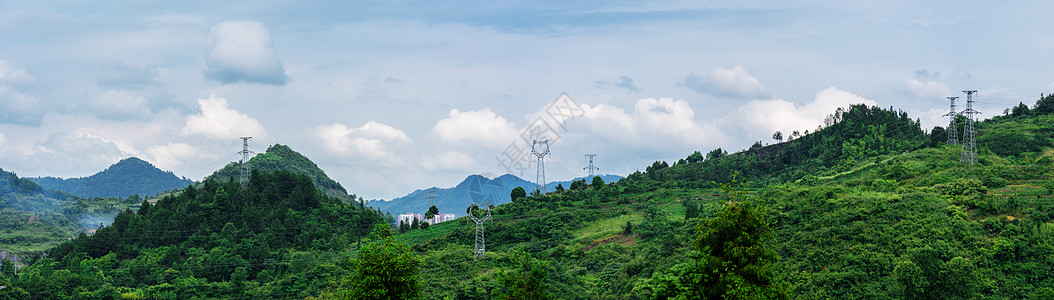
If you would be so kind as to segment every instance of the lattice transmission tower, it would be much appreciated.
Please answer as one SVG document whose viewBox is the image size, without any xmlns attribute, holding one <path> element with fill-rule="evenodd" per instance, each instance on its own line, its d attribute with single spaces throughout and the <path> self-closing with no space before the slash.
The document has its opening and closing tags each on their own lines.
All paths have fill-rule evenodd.
<svg viewBox="0 0 1054 300">
<path fill-rule="evenodd" d="M 537 164 L 536 189 L 543 195 L 546 191 L 546 187 L 544 167 L 544 157 L 550 153 L 549 144 L 548 140 L 541 141 L 533 140 L 532 150 L 531 148 L 533 154 L 538 157 Z"/>
<path fill-rule="evenodd" d="M 483 258 L 485 253 L 484 221 L 485 222 L 491 219 L 491 209 L 485 204 L 486 215 L 482 217 L 477 216 L 475 212 L 473 212 L 473 208 L 482 209 L 474 203 L 466 211 L 469 218 L 475 222 L 476 226 L 475 245 L 473 255 L 476 259 Z"/>
<path fill-rule="evenodd" d="M 965 90 L 962 92 L 967 93 L 967 108 L 960 113 L 966 115 L 966 120 L 963 132 L 962 150 L 960 160 L 963 163 L 969 163 L 972 167 L 976 162 L 977 158 L 976 151 L 976 145 L 974 127 L 974 115 L 982 113 L 973 109 L 974 98 L 973 96 L 978 90 Z"/>
<path fill-rule="evenodd" d="M 959 114 L 956 109 L 956 105 L 955 101 L 960 97 L 951 96 L 946 98 L 950 100 L 950 112 L 944 115 L 950 117 L 950 121 L 947 130 L 948 137 L 947 142 L 948 145 L 958 145 L 958 136 L 957 129 L 956 118 Z"/>
<path fill-rule="evenodd" d="M 594 166 L 594 157 L 598 155 L 596 154 L 585 154 L 585 155 L 588 159 L 589 165 L 586 167 L 582 169 L 587 170 L 588 170 L 588 175 L 587 180 L 591 180 L 595 175 L 595 170 L 599 170 L 599 168 Z"/>
<path fill-rule="evenodd" d="M 240 188 L 245 189 L 249 181 L 250 171 L 249 164 L 250 154 L 256 153 L 248 149 L 248 141 L 251 140 L 251 137 L 240 137 L 243 141 L 243 150 L 237 153 L 242 154 L 242 158 L 240 164 L 241 168 L 240 183 Z"/>
</svg>

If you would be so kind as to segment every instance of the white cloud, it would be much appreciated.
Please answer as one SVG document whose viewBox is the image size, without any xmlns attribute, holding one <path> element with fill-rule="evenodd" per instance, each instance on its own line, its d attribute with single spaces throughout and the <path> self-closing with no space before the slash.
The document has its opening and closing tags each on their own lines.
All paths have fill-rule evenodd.
<svg viewBox="0 0 1054 300">
<path fill-rule="evenodd" d="M 253 21 L 224 21 L 212 27 L 208 35 L 205 59 L 207 67 L 206 78 L 224 83 L 243 82 L 249 82 L 276 85 L 284 85 L 288 80 L 282 63 L 278 58 L 270 33 L 266 26 L 261 23 Z"/>
<path fill-rule="evenodd" d="M 447 118 L 437 121 L 432 131 L 439 136 L 441 140 L 448 142 L 470 142 L 489 147 L 497 148 L 507 146 L 510 141 L 519 138 L 519 132 L 513 123 L 487 109 L 462 112 L 453 108 L 449 113 Z"/>
<path fill-rule="evenodd" d="M 144 96 L 121 90 L 105 90 L 103 91 L 93 92 L 86 95 L 85 104 L 87 109 L 97 116 L 102 118 L 122 120 L 127 119 L 148 119 L 152 114 L 148 101 Z"/>
<path fill-rule="evenodd" d="M 457 151 L 449 151 L 435 155 L 427 154 L 425 159 L 420 160 L 421 167 L 428 171 L 454 171 L 471 170 L 477 168 L 478 164 L 476 160 L 466 153 Z"/>
<path fill-rule="evenodd" d="M 372 121 L 357 128 L 350 128 L 343 124 L 337 123 L 315 127 L 309 130 L 315 137 L 319 139 L 326 150 L 332 153 L 342 155 L 360 155 L 371 160 L 377 160 L 386 159 L 391 160 L 395 159 L 390 150 L 392 144 L 403 144 L 411 141 L 404 132 L 388 125 Z"/>
<path fill-rule="evenodd" d="M 183 164 L 183 159 L 194 157 L 197 153 L 196 149 L 191 145 L 183 143 L 170 143 L 166 145 L 155 145 L 150 147 L 146 150 L 147 158 L 145 158 L 159 168 L 165 170 L 170 170 L 174 167 Z"/>
<path fill-rule="evenodd" d="M 766 96 L 767 93 L 764 87 L 757 79 L 752 76 L 741 66 L 737 65 L 731 69 L 715 68 L 707 75 L 698 75 L 693 73 L 686 76 L 681 85 L 685 86 L 699 93 L 705 93 L 721 97 L 736 98 L 757 98 Z"/>
<path fill-rule="evenodd" d="M 42 123 L 44 114 L 36 98 L 21 93 L 12 89 L 6 85 L 0 84 L 0 123 L 18 124 L 22 125 L 37 126 Z"/>
<path fill-rule="evenodd" d="M 30 168 L 34 169 L 57 170 L 79 170 L 81 174 L 75 176 L 86 176 L 99 171 L 123 158 L 134 155 L 136 151 L 123 143 L 102 137 L 88 131 L 81 131 L 74 133 L 56 133 L 51 135 L 43 142 L 38 142 L 29 154 Z"/>
<path fill-rule="evenodd" d="M 905 94 L 916 99 L 920 99 L 941 100 L 948 96 L 953 96 L 948 86 L 943 83 L 935 81 L 929 81 L 923 82 L 916 79 L 905 79 L 902 87 Z"/>
<path fill-rule="evenodd" d="M 13 84 L 23 84 L 35 81 L 35 77 L 28 73 L 25 68 L 18 67 L 11 63 L 6 61 L 0 60 L 0 83 Z"/>
<path fill-rule="evenodd" d="M 266 132 L 258 121 L 229 107 L 226 99 L 213 96 L 207 99 L 198 99 L 198 104 L 202 113 L 186 117 L 186 124 L 182 131 L 182 135 L 202 135 L 211 139 L 233 139 L 242 136 L 251 136 L 256 137 L 265 136 Z"/>
<path fill-rule="evenodd" d="M 608 140 L 630 145 L 652 145 L 656 147 L 667 147 L 666 143 L 673 141 L 678 144 L 697 146 L 718 141 L 723 141 L 725 137 L 708 124 L 701 122 L 695 118 L 695 112 L 687 101 L 667 98 L 645 98 L 637 100 L 632 113 L 627 113 L 621 108 L 605 104 L 601 104 L 594 107 L 583 105 L 585 112 L 583 117 L 590 121 L 591 130 L 606 136 Z M 657 141 L 667 141 L 663 143 L 654 143 Z"/>
<path fill-rule="evenodd" d="M 818 126 L 822 125 L 825 117 L 840 107 L 847 108 L 852 104 L 865 104 L 870 106 L 877 105 L 876 102 L 837 88 L 832 86 L 817 93 L 813 101 L 801 106 L 797 106 L 793 103 L 781 99 L 767 100 L 755 100 L 737 108 L 724 121 L 727 127 L 738 127 L 744 131 L 749 138 L 766 140 L 776 131 L 782 131 L 785 136 L 796 130 L 802 132 L 806 130 L 812 131 Z"/>
</svg>

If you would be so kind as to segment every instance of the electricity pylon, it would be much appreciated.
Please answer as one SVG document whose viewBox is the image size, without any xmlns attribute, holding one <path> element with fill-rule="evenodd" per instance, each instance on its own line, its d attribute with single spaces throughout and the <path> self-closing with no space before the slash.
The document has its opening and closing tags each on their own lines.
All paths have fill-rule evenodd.
<svg viewBox="0 0 1054 300">
<path fill-rule="evenodd" d="M 978 90 L 965 90 L 962 92 L 967 93 L 967 108 L 960 113 L 966 115 L 966 123 L 964 127 L 962 149 L 960 160 L 963 163 L 969 163 L 972 167 L 976 162 L 976 144 L 974 128 L 974 114 L 981 114 L 972 108 L 974 101 L 973 96 Z"/>
<path fill-rule="evenodd" d="M 250 171 L 248 163 L 250 154 L 255 153 L 249 149 L 247 144 L 251 137 L 240 137 L 243 141 L 243 150 L 237 153 L 242 154 L 242 158 L 240 163 L 241 167 L 240 186 L 241 189 L 246 189 L 249 179 Z"/>
<path fill-rule="evenodd" d="M 960 97 L 953 97 L 947 97 L 950 101 L 950 112 L 944 115 L 950 117 L 950 121 L 947 130 L 948 135 L 947 144 L 950 145 L 958 145 L 958 137 L 956 125 L 956 118 L 959 114 L 956 110 L 956 106 L 955 101 Z"/>
<path fill-rule="evenodd" d="M 532 147 L 532 153 L 538 157 L 537 165 L 536 188 L 543 195 L 546 191 L 545 183 L 544 166 L 544 162 L 543 158 L 550 153 L 549 144 L 549 140 L 540 141 L 534 140 Z M 540 147 L 544 150 L 539 150 Z"/>
<path fill-rule="evenodd" d="M 600 169 L 594 166 L 594 157 L 598 155 L 596 154 L 585 154 L 589 161 L 589 165 L 586 167 L 582 169 L 587 170 L 588 170 L 588 175 L 587 180 L 591 180 L 595 175 L 594 171 Z"/>
<path fill-rule="evenodd" d="M 476 216 L 472 208 L 476 208 L 479 209 L 479 206 L 474 203 L 466 211 L 468 217 L 476 223 L 476 233 L 474 250 L 473 255 L 476 259 L 483 258 L 485 253 L 484 222 L 491 219 L 491 211 L 488 205 L 486 208 L 486 215 L 483 217 Z"/>
</svg>

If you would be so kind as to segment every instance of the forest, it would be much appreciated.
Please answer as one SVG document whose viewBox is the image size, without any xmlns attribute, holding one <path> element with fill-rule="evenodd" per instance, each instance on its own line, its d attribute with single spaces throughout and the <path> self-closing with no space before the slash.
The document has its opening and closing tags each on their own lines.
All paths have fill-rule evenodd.
<svg viewBox="0 0 1054 300">
<path fill-rule="evenodd" d="M 947 128 L 924 129 L 901 110 L 857 105 L 833 112 L 824 126 L 793 139 L 730 154 L 721 149 L 701 150 L 673 163 L 659 161 L 615 183 L 584 179 L 556 192 L 513 195 L 511 203 L 490 207 L 470 207 L 467 213 L 484 214 L 489 208 L 492 220 L 484 223 L 486 251 L 482 258 L 473 257 L 477 224 L 466 218 L 397 232 L 389 217 L 360 203 L 327 196 L 309 176 L 281 170 L 254 170 L 247 189 L 228 178 L 215 178 L 118 214 L 113 224 L 63 243 L 19 270 L 2 268 L 0 299 L 195 299 L 199 298 L 358 299 L 837 299 L 870 298 L 927 299 L 1054 299 L 1054 110 L 1054 97 L 1047 95 L 1031 106 L 1021 104 L 1004 114 L 977 123 L 977 164 L 960 163 L 961 147 L 945 144 Z"/>
</svg>

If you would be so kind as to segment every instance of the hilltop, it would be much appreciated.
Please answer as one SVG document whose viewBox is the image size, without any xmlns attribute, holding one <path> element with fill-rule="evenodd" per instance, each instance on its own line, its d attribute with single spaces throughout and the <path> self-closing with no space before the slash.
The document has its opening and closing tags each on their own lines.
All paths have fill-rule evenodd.
<svg viewBox="0 0 1054 300">
<path fill-rule="evenodd" d="M 271 146 L 263 153 L 258 154 L 250 159 L 249 164 L 252 169 L 264 172 L 274 172 L 280 170 L 285 170 L 308 176 L 318 189 L 322 190 L 325 194 L 347 200 L 357 200 L 357 196 L 348 194 L 347 190 L 337 182 L 327 176 L 325 172 L 309 159 L 285 145 L 276 144 Z M 205 178 L 205 180 L 238 181 L 241 173 L 240 164 L 236 162 L 232 162 Z"/>
<path fill-rule="evenodd" d="M 130 157 L 117 162 L 106 169 L 88 177 L 63 179 L 54 177 L 45 177 L 27 178 L 46 188 L 66 192 L 83 198 L 100 197 L 115 197 L 124 198 L 132 195 L 149 196 L 155 195 L 175 189 L 180 189 L 192 184 L 192 181 L 184 177 L 179 177 L 168 171 L 162 171 L 151 164 L 136 157 Z"/>
</svg>

